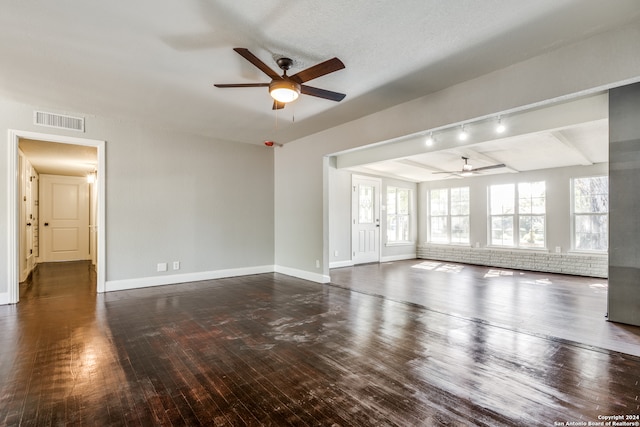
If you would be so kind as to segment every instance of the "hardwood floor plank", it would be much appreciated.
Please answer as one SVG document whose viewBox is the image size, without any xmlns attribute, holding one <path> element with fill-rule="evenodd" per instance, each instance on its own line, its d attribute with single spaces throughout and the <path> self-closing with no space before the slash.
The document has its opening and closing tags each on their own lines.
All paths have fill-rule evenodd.
<svg viewBox="0 0 640 427">
<path fill-rule="evenodd" d="M 611 350 L 597 343 L 625 342 L 626 348 L 634 348 L 637 329 L 610 324 L 597 314 L 603 291 L 589 280 L 451 265 L 426 265 L 414 269 L 415 261 L 349 268 L 332 275 L 336 285 L 319 285 L 279 274 L 265 274 L 96 295 L 92 284 L 95 280 L 86 264 L 46 265 L 26 288 L 18 306 L 0 306 L 0 419 L 0 425 L 94 425 L 98 426 L 197 425 L 359 425 L 425 426 L 438 425 L 511 426 L 597 421 L 599 415 L 640 413 L 640 357 Z M 554 334 L 559 324 L 570 330 L 565 334 Z M 567 336 L 589 338 L 583 342 Z"/>
</svg>

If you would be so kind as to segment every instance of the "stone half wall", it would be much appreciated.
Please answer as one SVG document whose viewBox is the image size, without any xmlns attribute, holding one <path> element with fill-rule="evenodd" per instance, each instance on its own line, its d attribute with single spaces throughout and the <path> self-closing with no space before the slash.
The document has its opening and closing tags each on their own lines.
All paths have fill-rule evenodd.
<svg viewBox="0 0 640 427">
<path fill-rule="evenodd" d="M 544 251 L 498 249 L 490 248 L 477 248 L 441 245 L 423 245 L 418 247 L 417 252 L 418 258 L 436 260 L 523 270 L 602 278 L 608 278 L 608 255 L 577 253 L 552 253 Z"/>
</svg>

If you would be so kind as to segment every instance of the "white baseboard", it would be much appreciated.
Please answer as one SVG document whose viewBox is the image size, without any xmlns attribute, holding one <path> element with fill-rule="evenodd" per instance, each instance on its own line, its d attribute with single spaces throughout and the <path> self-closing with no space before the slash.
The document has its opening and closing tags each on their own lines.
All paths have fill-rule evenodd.
<svg viewBox="0 0 640 427">
<path fill-rule="evenodd" d="M 259 266 L 231 269 L 192 273 L 178 274 L 137 278 L 133 279 L 115 280 L 108 280 L 105 284 L 105 292 L 119 291 L 157 286 L 209 280 L 224 278 L 276 272 L 287 275 L 319 283 L 330 283 L 330 277 L 325 275 L 287 267 L 268 265 L 264 266 Z M 4 305 L 9 304 L 8 293 L 0 293 L 0 305 Z"/>
<path fill-rule="evenodd" d="M 274 272 L 274 265 L 268 265 L 266 266 L 260 266 L 221 270 L 202 272 L 169 275 L 110 281 L 106 281 L 105 292 L 125 290 L 165 285 L 216 279 Z"/>
<path fill-rule="evenodd" d="M 381 262 L 388 262 L 395 261 L 408 260 L 417 259 L 417 255 L 418 254 L 415 253 L 411 254 L 407 254 L 392 256 L 381 257 L 380 263 Z"/>
<path fill-rule="evenodd" d="M 330 277 L 319 273 L 315 273 L 297 269 L 281 266 L 275 265 L 275 272 L 298 278 L 311 281 L 318 283 L 330 283 Z"/>
<path fill-rule="evenodd" d="M 349 267 L 353 267 L 354 265 L 353 261 L 352 260 L 349 260 L 345 261 L 339 261 L 330 263 L 330 269 L 336 268 Z"/>
<path fill-rule="evenodd" d="M 381 257 L 380 262 L 389 262 L 396 261 L 417 259 L 417 255 L 415 254 L 407 254 L 391 256 Z M 345 261 L 339 261 L 330 263 L 330 269 L 346 267 L 352 267 L 356 264 L 351 260 Z"/>
</svg>

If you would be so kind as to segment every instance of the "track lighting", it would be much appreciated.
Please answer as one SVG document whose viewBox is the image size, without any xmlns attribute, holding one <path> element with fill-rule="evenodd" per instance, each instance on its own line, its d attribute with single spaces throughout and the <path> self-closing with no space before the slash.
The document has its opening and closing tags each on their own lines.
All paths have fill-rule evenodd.
<svg viewBox="0 0 640 427">
<path fill-rule="evenodd" d="M 433 145 L 435 141 L 433 137 L 433 132 L 430 132 L 429 136 L 427 137 L 425 141 L 425 145 L 429 147 Z"/>
<path fill-rule="evenodd" d="M 498 123 L 496 127 L 496 133 L 500 134 L 505 132 L 506 130 L 506 126 L 502 123 L 501 118 L 501 116 L 498 116 Z"/>
<path fill-rule="evenodd" d="M 467 140 L 469 135 L 468 134 L 466 130 L 464 125 L 461 125 L 461 130 L 458 136 L 459 140 L 461 141 L 465 141 Z"/>
</svg>

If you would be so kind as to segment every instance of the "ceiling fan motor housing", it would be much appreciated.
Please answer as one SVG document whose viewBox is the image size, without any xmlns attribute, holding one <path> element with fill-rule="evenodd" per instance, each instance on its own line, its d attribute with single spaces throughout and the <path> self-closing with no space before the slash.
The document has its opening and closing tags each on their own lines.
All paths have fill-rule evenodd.
<svg viewBox="0 0 640 427">
<path fill-rule="evenodd" d="M 281 69 L 286 72 L 288 70 L 293 66 L 293 60 L 289 58 L 285 57 L 281 57 L 276 60 L 276 62 L 280 69 Z"/>
</svg>

